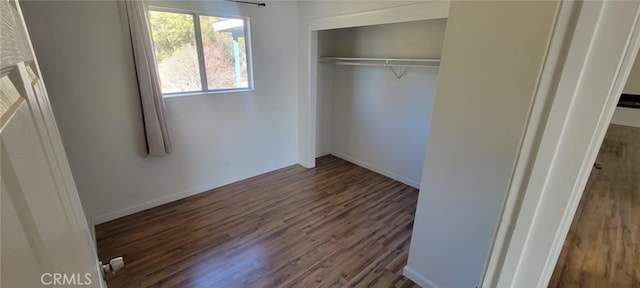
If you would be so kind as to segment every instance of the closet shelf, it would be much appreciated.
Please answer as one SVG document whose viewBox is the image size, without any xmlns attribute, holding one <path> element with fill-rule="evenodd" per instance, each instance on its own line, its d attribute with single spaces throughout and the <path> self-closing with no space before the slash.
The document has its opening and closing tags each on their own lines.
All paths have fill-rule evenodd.
<svg viewBox="0 0 640 288">
<path fill-rule="evenodd" d="M 426 68 L 438 68 L 440 64 L 440 59 L 423 59 L 401 58 L 371 58 L 349 57 L 319 57 L 319 63 L 330 63 L 338 65 L 365 66 L 397 67 L 402 67 L 409 68 L 407 67 Z"/>
<path fill-rule="evenodd" d="M 361 66 L 369 66 L 388 67 L 399 80 L 406 72 L 408 68 L 439 68 L 440 63 L 440 59 L 423 59 L 401 58 L 371 58 L 349 57 L 319 57 L 319 63 L 330 63 L 336 65 Z M 398 67 L 398 70 L 394 69 Z"/>
</svg>

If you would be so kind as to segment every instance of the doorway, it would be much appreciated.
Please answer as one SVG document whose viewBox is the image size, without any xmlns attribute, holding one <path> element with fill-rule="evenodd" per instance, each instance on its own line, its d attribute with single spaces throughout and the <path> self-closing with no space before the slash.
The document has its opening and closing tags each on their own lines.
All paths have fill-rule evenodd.
<svg viewBox="0 0 640 288">
<path fill-rule="evenodd" d="M 635 287 L 640 285 L 640 247 L 638 243 L 640 238 L 640 100 L 640 59 L 637 57 L 622 95 L 597 156 L 596 162 L 591 172 L 550 282 L 548 287 Z"/>
</svg>

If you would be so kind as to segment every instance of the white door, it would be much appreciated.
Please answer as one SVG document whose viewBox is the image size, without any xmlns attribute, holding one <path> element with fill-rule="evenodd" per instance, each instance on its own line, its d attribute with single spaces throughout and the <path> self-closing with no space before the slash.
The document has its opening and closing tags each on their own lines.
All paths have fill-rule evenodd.
<svg viewBox="0 0 640 288">
<path fill-rule="evenodd" d="M 0 0 L 0 169 L 0 228 L 1 232 L 0 245 L 0 287 L 66 287 L 78 285 L 88 287 L 104 287 L 90 231 L 72 177 L 46 92 L 18 3 L 13 0 Z"/>
</svg>

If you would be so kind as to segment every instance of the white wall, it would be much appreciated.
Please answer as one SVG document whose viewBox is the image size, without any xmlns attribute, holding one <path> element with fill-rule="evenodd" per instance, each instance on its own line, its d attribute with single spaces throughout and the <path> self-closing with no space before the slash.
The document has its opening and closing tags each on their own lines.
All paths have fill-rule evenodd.
<svg viewBox="0 0 640 288">
<path fill-rule="evenodd" d="M 616 107 L 611 123 L 614 124 L 627 126 L 640 128 L 640 109 L 635 108 L 621 107 Z"/>
<path fill-rule="evenodd" d="M 396 1 L 392 0 L 380 1 L 354 0 L 356 1 L 342 0 L 335 1 L 311 0 L 300 0 L 300 17 L 305 20 L 330 16 L 343 15 L 364 12 L 394 7 L 409 5 L 424 2 L 429 2 L 433 0 L 409 1 Z M 307 23 L 302 23 L 302 27 Z"/>
<path fill-rule="evenodd" d="M 611 123 L 621 125 L 636 127 L 640 128 L 640 109 L 631 108 L 623 107 L 617 107 L 613 117 Z M 633 65 L 632 69 L 626 84 L 623 90 L 623 93 L 628 94 L 640 95 L 640 54 L 638 54 Z"/>
<path fill-rule="evenodd" d="M 636 54 L 636 57 L 631 71 L 626 84 L 623 90 L 623 93 L 632 94 L 636 94 L 640 95 L 640 58 L 640 54 Z"/>
<path fill-rule="evenodd" d="M 318 102 L 318 131 L 323 131 L 319 136 L 329 137 L 329 140 L 318 136 L 317 141 L 321 152 L 326 151 L 415 187 L 419 187 L 426 144 L 428 136 L 437 79 L 438 69 L 409 69 L 400 80 L 386 67 L 361 67 L 320 64 L 318 73 L 319 83 Z M 437 58 L 441 56 L 446 20 L 439 19 L 332 30 L 334 39 L 319 39 L 319 45 L 327 45 L 321 41 L 334 41 L 335 54 L 330 56 L 359 57 Z M 326 83 L 322 83 L 323 78 L 329 78 L 331 88 L 325 89 Z M 330 120 L 330 133 L 324 132 Z"/>
<path fill-rule="evenodd" d="M 333 113 L 334 65 L 318 65 L 317 80 L 317 118 L 316 141 L 316 157 L 330 154 L 332 149 L 332 125 L 333 121 L 332 116 Z M 323 31 L 318 31 L 318 57 L 331 56 L 336 56 L 336 30 L 325 30 Z"/>
<path fill-rule="evenodd" d="M 441 58 L 442 50 L 446 25 L 446 19 L 435 19 L 433 20 L 426 20 L 348 28 L 335 30 L 336 34 L 336 56 L 373 57 L 418 58 Z"/>
<path fill-rule="evenodd" d="M 115 1 L 76 1 L 72 2 L 50 1 L 42 2 L 24 1 L 24 12 L 41 66 L 81 198 L 89 215 L 100 222 L 292 164 L 298 161 L 297 108 L 297 59 L 291 55 L 297 55 L 297 2 L 270 2 L 266 8 L 215 1 L 207 2 L 173 2 L 161 1 L 160 5 L 170 5 L 251 17 L 255 88 L 254 92 L 221 94 L 168 99 L 166 103 L 168 123 L 175 147 L 174 153 L 166 157 L 143 157 L 144 137 L 129 35 L 121 24 L 119 12 Z"/>
<path fill-rule="evenodd" d="M 417 282 L 430 287 L 474 287 L 479 286 L 503 200 L 509 183 L 551 34 L 559 2 L 522 2 L 518 1 L 474 2 L 453 1 L 448 20 L 437 91 L 422 180 L 408 263 L 404 273 Z"/>
</svg>

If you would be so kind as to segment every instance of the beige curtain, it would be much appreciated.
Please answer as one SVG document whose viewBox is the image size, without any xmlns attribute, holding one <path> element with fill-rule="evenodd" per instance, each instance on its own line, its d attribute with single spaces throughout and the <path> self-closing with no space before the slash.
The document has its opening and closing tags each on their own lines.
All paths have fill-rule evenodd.
<svg viewBox="0 0 640 288">
<path fill-rule="evenodd" d="M 173 149 L 169 135 L 164 114 L 164 103 L 160 87 L 160 82 L 158 74 L 152 39 L 149 24 L 147 2 L 138 0 L 124 0 L 126 9 L 134 56 L 144 123 L 148 153 L 155 156 L 163 156 L 171 153 Z"/>
</svg>

